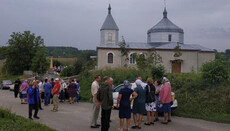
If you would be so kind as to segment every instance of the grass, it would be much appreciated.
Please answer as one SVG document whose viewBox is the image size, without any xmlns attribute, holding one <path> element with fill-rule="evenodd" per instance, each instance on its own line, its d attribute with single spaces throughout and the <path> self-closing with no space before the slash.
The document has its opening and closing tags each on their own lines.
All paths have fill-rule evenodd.
<svg viewBox="0 0 230 131">
<path fill-rule="evenodd" d="M 29 78 L 28 77 L 27 75 L 8 75 L 0 74 L 0 81 L 5 80 L 11 80 L 13 83 L 16 79 L 20 78 L 19 79 Z"/>
<path fill-rule="evenodd" d="M 34 121 L 29 120 L 25 118 L 12 113 L 8 110 L 7 110 L 0 108 L 0 130 L 3 131 L 55 131 L 55 130 L 48 127 L 42 124 L 34 122 Z"/>
</svg>

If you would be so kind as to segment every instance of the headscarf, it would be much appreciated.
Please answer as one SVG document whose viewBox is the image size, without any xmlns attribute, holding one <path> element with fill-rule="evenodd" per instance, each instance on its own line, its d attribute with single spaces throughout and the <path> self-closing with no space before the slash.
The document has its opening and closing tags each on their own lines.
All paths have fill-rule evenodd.
<svg viewBox="0 0 230 131">
<path fill-rule="evenodd" d="M 128 88 L 130 84 L 129 81 L 125 80 L 124 83 L 123 83 L 125 88 Z"/>
</svg>

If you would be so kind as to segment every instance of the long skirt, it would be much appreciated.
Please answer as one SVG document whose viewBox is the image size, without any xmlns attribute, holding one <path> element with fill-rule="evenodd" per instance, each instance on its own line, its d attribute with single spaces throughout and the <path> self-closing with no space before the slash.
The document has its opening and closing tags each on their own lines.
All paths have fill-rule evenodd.
<svg viewBox="0 0 230 131">
<path fill-rule="evenodd" d="M 27 91 L 22 91 L 20 96 L 21 98 L 21 100 L 23 100 L 27 99 Z"/>
</svg>

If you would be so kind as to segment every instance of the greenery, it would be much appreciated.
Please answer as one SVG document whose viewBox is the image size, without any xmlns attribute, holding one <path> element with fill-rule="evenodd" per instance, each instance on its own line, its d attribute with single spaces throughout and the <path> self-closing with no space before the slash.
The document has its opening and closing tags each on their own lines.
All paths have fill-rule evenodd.
<svg viewBox="0 0 230 131">
<path fill-rule="evenodd" d="M 42 47 L 38 47 L 38 49 L 36 49 L 40 51 L 37 51 L 36 52 L 34 58 L 32 60 L 32 67 L 31 67 L 33 72 L 36 73 L 41 74 L 46 72 L 49 66 L 45 56 L 45 50 L 44 46 Z"/>
<path fill-rule="evenodd" d="M 172 87 L 172 91 L 174 91 L 176 95 L 176 98 L 178 102 L 178 108 L 172 112 L 178 116 L 197 118 L 206 120 L 219 122 L 230 123 L 230 91 L 229 80 L 228 82 L 217 85 L 213 89 L 211 84 L 204 81 L 201 75 L 202 74 L 189 73 L 187 74 L 168 74 L 167 76 L 171 83 Z"/>
<path fill-rule="evenodd" d="M 96 55 L 96 51 L 94 50 L 78 50 L 77 48 L 71 47 L 58 47 L 55 46 L 51 47 L 46 47 L 46 56 L 60 57 L 67 58 L 78 57 L 82 56 L 86 54 L 89 54 L 89 56 L 94 56 Z"/>
<path fill-rule="evenodd" d="M 6 56 L 7 58 L 5 63 L 4 68 L 5 73 L 7 73 L 15 75 L 22 74 L 24 70 L 30 70 L 37 64 L 37 60 L 35 60 L 32 62 L 33 59 L 38 59 L 41 61 L 46 61 L 42 59 L 44 59 L 42 52 L 41 48 L 44 47 L 44 40 L 39 36 L 36 37 L 35 34 L 34 34 L 29 31 L 24 31 L 23 33 L 17 32 L 18 33 L 13 32 L 13 33 L 10 37 L 12 38 L 8 40 L 8 47 Z M 38 72 L 44 72 L 43 67 L 43 65 L 39 64 L 38 66 L 39 70 Z M 32 68 L 32 63 L 34 64 Z"/>
<path fill-rule="evenodd" d="M 162 79 L 165 74 L 165 70 L 164 66 L 160 65 L 161 66 L 153 66 L 151 69 L 152 78 L 155 80 L 159 80 Z"/>
<path fill-rule="evenodd" d="M 215 85 L 219 85 L 217 84 L 223 83 L 227 81 L 229 76 L 229 66 L 225 63 L 227 63 L 227 61 L 219 60 L 214 60 L 216 61 L 212 61 L 207 63 L 202 66 L 201 71 L 202 76 L 203 80 L 209 83 Z"/>
<path fill-rule="evenodd" d="M 13 114 L 8 110 L 3 110 L 5 109 L 0 108 L 0 130 L 3 131 L 34 131 L 42 131 L 40 130 L 49 131 L 55 131 L 55 130 L 48 127 L 44 125 L 39 123 L 34 123 L 36 122 L 27 119 L 23 117 Z"/>
</svg>

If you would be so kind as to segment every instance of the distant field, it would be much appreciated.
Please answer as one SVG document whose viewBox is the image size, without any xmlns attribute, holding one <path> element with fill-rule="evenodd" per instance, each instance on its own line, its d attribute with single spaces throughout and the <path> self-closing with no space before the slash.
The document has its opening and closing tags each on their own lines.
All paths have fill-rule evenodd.
<svg viewBox="0 0 230 131">
<path fill-rule="evenodd" d="M 72 57 L 74 58 L 53 58 L 53 60 L 57 60 L 61 62 L 62 64 L 67 65 L 73 65 L 74 63 L 77 59 L 77 57 Z M 48 59 L 48 58 L 47 57 L 47 59 Z"/>
</svg>

